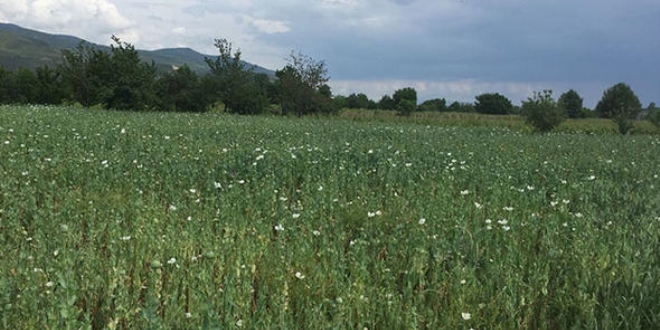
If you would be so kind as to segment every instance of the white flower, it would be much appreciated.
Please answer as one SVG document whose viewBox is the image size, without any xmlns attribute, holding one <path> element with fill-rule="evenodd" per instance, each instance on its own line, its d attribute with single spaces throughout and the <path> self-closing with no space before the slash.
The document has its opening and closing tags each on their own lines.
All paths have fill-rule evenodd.
<svg viewBox="0 0 660 330">
<path fill-rule="evenodd" d="M 560 203 L 556 201 L 551 201 L 550 204 L 553 208 L 554 207 Z"/>
<path fill-rule="evenodd" d="M 264 159 L 264 155 L 260 155 L 256 157 L 256 161 L 263 160 Z"/>
<path fill-rule="evenodd" d="M 514 210 L 514 208 L 509 206 L 507 206 L 503 207 L 504 212 L 505 211 L 509 211 L 509 212 Z"/>
<path fill-rule="evenodd" d="M 463 319 L 464 320 L 466 321 L 471 319 L 471 314 L 469 313 L 462 312 L 461 315 Z"/>
<path fill-rule="evenodd" d="M 477 202 L 474 202 L 474 206 L 478 209 L 482 209 L 483 207 L 483 205 Z"/>
<path fill-rule="evenodd" d="M 177 209 L 177 207 L 173 205 L 170 205 L 169 210 L 172 211 L 176 211 Z"/>
<path fill-rule="evenodd" d="M 487 224 L 491 224 L 492 222 L 492 220 L 490 219 L 486 219 L 485 222 Z"/>
<path fill-rule="evenodd" d="M 283 231 L 284 229 L 284 228 L 281 224 L 277 224 L 279 225 L 274 226 L 274 229 L 277 231 Z"/>
<path fill-rule="evenodd" d="M 127 241 L 131 239 L 131 236 L 129 235 L 125 236 L 120 237 L 120 240 L 125 241 Z"/>
<path fill-rule="evenodd" d="M 319 230 L 315 230 L 311 233 L 315 236 L 320 236 L 320 234 L 321 234 Z"/>
<path fill-rule="evenodd" d="M 125 134 L 126 132 L 126 131 L 123 127 L 120 132 L 121 134 Z"/>
<path fill-rule="evenodd" d="M 186 312 L 185 315 L 186 318 L 191 318 L 192 316 L 193 315 L 189 312 Z"/>
<path fill-rule="evenodd" d="M 322 185 L 321 187 L 320 185 L 318 188 L 318 191 L 322 191 L 323 189 Z"/>
<path fill-rule="evenodd" d="M 382 214 L 383 213 L 379 210 L 378 210 L 374 213 L 378 216 L 381 216 Z"/>
<path fill-rule="evenodd" d="M 217 190 L 218 189 L 222 188 L 222 184 L 219 182 L 214 182 L 214 186 Z"/>
<path fill-rule="evenodd" d="M 527 187 L 527 191 L 528 189 L 530 191 L 536 189 L 532 186 L 528 185 Z"/>
<path fill-rule="evenodd" d="M 52 287 L 54 286 L 54 282 L 50 281 L 49 281 L 44 285 L 47 287 Z"/>
<path fill-rule="evenodd" d="M 418 222 L 419 225 L 424 225 L 426 221 L 426 219 L 424 218 L 420 218 Z"/>
<path fill-rule="evenodd" d="M 505 219 L 500 219 L 502 220 L 498 220 L 497 223 L 501 225 L 505 225 L 509 222 Z"/>
<path fill-rule="evenodd" d="M 595 180 L 596 176 L 595 178 L 595 175 L 592 175 L 587 178 L 587 179 L 591 181 L 591 180 Z"/>
<path fill-rule="evenodd" d="M 375 216 L 377 214 L 374 212 L 368 212 L 367 215 L 370 219 L 371 218 Z"/>
<path fill-rule="evenodd" d="M 197 190 L 193 188 L 188 190 L 190 191 L 189 192 L 193 194 L 196 194 L 197 192 Z"/>
<path fill-rule="evenodd" d="M 464 190 L 459 193 L 462 195 L 467 195 L 469 194 L 469 190 Z"/>
<path fill-rule="evenodd" d="M 242 327 L 243 325 L 243 321 L 239 319 L 236 323 L 235 323 L 237 327 Z"/>
<path fill-rule="evenodd" d="M 561 201 L 565 204 L 569 204 L 570 202 L 570 200 L 564 199 Z"/>
<path fill-rule="evenodd" d="M 298 213 L 297 213 L 293 213 L 292 215 L 293 219 L 297 219 L 302 215 Z"/>
<path fill-rule="evenodd" d="M 176 259 L 173 257 L 171 258 L 166 262 L 171 265 L 176 263 Z"/>
<path fill-rule="evenodd" d="M 296 272 L 295 275 L 295 277 L 301 280 L 305 278 L 305 274 L 304 276 L 301 272 Z"/>
<path fill-rule="evenodd" d="M 509 231 L 510 229 L 510 227 L 508 226 L 504 226 L 502 227 L 504 231 Z"/>
</svg>

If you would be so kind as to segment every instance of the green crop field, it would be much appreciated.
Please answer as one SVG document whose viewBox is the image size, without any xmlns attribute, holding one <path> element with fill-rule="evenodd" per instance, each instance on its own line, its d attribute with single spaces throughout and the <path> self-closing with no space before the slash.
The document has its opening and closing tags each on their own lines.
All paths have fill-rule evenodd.
<svg viewBox="0 0 660 330">
<path fill-rule="evenodd" d="M 9 329 L 233 329 L 653 329 L 660 323 L 660 137 L 648 135 L 532 134 L 506 127 L 458 127 L 403 123 L 304 118 L 244 117 L 208 114 L 132 113 L 64 108 L 0 106 L 0 328 Z"/>
</svg>

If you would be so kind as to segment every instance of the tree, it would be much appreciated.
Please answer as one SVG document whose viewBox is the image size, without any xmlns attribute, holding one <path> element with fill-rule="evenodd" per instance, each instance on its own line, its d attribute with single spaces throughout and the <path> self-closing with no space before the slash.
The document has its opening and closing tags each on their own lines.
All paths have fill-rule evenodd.
<svg viewBox="0 0 660 330">
<path fill-rule="evenodd" d="M 388 110 L 394 110 L 396 107 L 396 103 L 392 97 L 388 95 L 383 95 L 377 104 L 377 108 L 379 109 Z"/>
<path fill-rule="evenodd" d="M 268 98 L 265 90 L 260 87 L 261 78 L 254 74 L 254 67 L 248 67 L 241 59 L 241 53 L 240 49 L 233 52 L 231 43 L 225 39 L 215 39 L 215 46 L 218 50 L 219 54 L 215 59 L 205 58 L 206 62 L 210 69 L 213 75 L 207 81 L 214 90 L 215 97 L 224 104 L 226 112 L 231 112 L 241 114 L 255 114 L 262 113 L 268 104 Z"/>
<path fill-rule="evenodd" d="M 510 100 L 504 96 L 497 93 L 486 93 L 475 97 L 476 101 L 474 105 L 476 112 L 484 114 L 490 114 L 503 115 L 512 113 L 513 108 L 512 104 Z"/>
<path fill-rule="evenodd" d="M 595 109 L 599 117 L 612 119 L 616 123 L 621 134 L 627 134 L 633 127 L 632 119 L 635 119 L 641 110 L 641 103 L 631 88 L 626 83 L 619 83 L 604 91 L 602 98 L 598 103 Z"/>
<path fill-rule="evenodd" d="M 526 101 L 522 101 L 522 112 L 526 118 L 526 122 L 534 127 L 538 132 L 546 132 L 550 131 L 562 123 L 566 118 L 566 112 L 562 105 L 553 99 L 551 90 L 545 90 L 542 92 L 535 92 L 533 96 Z"/>
<path fill-rule="evenodd" d="M 652 102 L 648 105 L 647 109 L 648 113 L 648 118 L 652 123 L 658 127 L 660 127 L 660 108 L 658 108 L 654 102 Z"/>
<path fill-rule="evenodd" d="M 39 104 L 61 104 L 66 96 L 63 89 L 60 75 L 56 70 L 50 69 L 47 65 L 42 67 L 37 67 L 35 72 L 38 83 L 38 95 L 35 102 Z"/>
<path fill-rule="evenodd" d="M 101 103 L 101 99 L 102 89 L 105 89 L 112 76 L 112 65 L 110 55 L 106 52 L 101 51 L 81 41 L 76 48 L 72 50 L 66 49 L 62 50 L 63 63 L 59 65 L 57 69 L 62 78 L 63 86 L 68 99 L 72 102 L 78 102 L 84 107 L 89 107 L 96 104 Z"/>
<path fill-rule="evenodd" d="M 417 109 L 419 111 L 434 111 L 443 112 L 447 111 L 447 107 L 445 98 L 440 99 L 438 98 L 434 98 L 436 99 L 431 99 L 424 102 L 419 105 Z"/>
<path fill-rule="evenodd" d="M 407 87 L 395 91 L 392 97 L 396 105 L 396 109 L 399 115 L 408 115 L 412 114 L 415 110 L 417 106 L 417 93 L 415 89 L 411 87 Z"/>
<path fill-rule="evenodd" d="M 558 103 L 566 110 L 568 118 L 584 118 L 583 105 L 583 99 L 577 92 L 571 89 L 566 92 L 562 94 L 558 100 Z"/>
<path fill-rule="evenodd" d="M 139 54 L 133 45 L 121 41 L 117 36 L 112 36 L 112 40 L 116 43 L 111 48 L 111 59 L 112 69 L 109 81 L 106 81 L 105 92 L 101 97 L 103 104 L 106 109 L 128 110 L 144 110 L 153 109 L 156 104 L 155 84 L 156 74 L 155 63 L 146 63 L 141 61 Z"/>
<path fill-rule="evenodd" d="M 457 112 L 468 113 L 475 112 L 474 104 L 472 103 L 454 101 L 448 108 L 447 110 L 450 112 Z"/>
<path fill-rule="evenodd" d="M 332 113 L 336 112 L 336 108 L 335 103 L 331 97 L 331 91 L 327 83 L 329 79 L 325 62 L 323 61 L 317 61 L 310 57 L 300 53 L 296 54 L 292 52 L 287 65 L 282 69 L 275 72 L 278 79 L 279 94 L 283 114 L 295 114 L 298 116 L 314 113 Z"/>
<path fill-rule="evenodd" d="M 156 82 L 156 91 L 159 101 L 159 109 L 166 111 L 170 111 L 203 112 L 207 111 L 211 101 L 205 92 L 202 84 L 202 80 L 186 65 L 162 75 Z"/>
<path fill-rule="evenodd" d="M 357 109 L 368 109 L 370 106 L 370 101 L 366 94 L 361 93 L 357 94 L 353 93 L 347 97 L 347 106 L 348 108 Z"/>
</svg>

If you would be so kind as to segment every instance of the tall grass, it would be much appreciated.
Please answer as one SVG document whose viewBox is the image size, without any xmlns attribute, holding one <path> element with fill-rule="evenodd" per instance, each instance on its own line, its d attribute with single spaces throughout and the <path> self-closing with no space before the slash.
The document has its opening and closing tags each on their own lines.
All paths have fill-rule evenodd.
<svg viewBox="0 0 660 330">
<path fill-rule="evenodd" d="M 9 329 L 58 328 L 362 328 L 473 329 L 550 328 L 651 328 L 660 323 L 660 274 L 659 242 L 660 210 L 658 160 L 660 139 L 650 136 L 555 134 L 540 136 L 506 128 L 445 126 L 311 119 L 144 113 L 96 112 L 74 109 L 38 107 L 1 107 L 0 116 L 0 327 Z"/>
</svg>

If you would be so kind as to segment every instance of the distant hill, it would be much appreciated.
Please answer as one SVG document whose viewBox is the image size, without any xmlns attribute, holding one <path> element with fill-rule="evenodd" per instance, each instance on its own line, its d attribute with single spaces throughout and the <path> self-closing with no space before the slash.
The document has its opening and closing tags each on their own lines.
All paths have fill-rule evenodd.
<svg viewBox="0 0 660 330">
<path fill-rule="evenodd" d="M 110 50 L 109 46 L 94 44 L 73 36 L 59 35 L 50 34 L 28 29 L 12 24 L 0 23 L 0 66 L 8 70 L 14 70 L 20 67 L 32 69 L 46 65 L 53 68 L 62 61 L 61 50 L 76 48 L 81 41 L 102 49 Z M 186 64 L 194 71 L 200 74 L 204 74 L 210 72 L 204 57 L 215 58 L 217 55 L 205 55 L 188 48 L 169 48 L 151 51 L 145 50 L 138 50 L 140 56 L 143 61 L 155 63 L 159 71 L 163 72 L 171 70 L 173 66 L 182 66 Z M 255 72 L 274 75 L 274 71 L 255 65 Z"/>
</svg>

